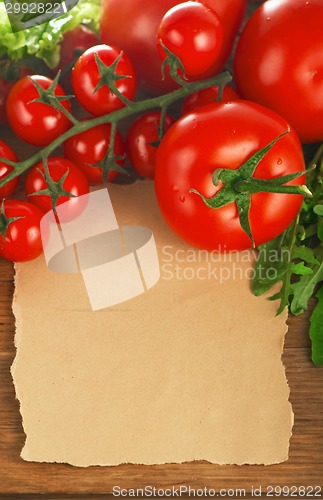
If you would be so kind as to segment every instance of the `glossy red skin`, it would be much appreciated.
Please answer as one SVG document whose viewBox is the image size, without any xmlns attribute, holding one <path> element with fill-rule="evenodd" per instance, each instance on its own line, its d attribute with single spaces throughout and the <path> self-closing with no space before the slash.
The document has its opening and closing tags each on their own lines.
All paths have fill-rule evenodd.
<svg viewBox="0 0 323 500">
<path fill-rule="evenodd" d="M 245 101 L 232 102 L 206 106 L 176 121 L 166 133 L 159 147 L 156 162 L 155 183 L 157 199 L 162 213 L 168 225 L 183 240 L 195 247 L 222 252 L 233 250 L 244 250 L 252 247 L 251 241 L 240 226 L 236 203 L 231 203 L 219 209 L 213 209 L 206 206 L 199 195 L 188 192 L 194 188 L 208 198 L 214 196 L 221 186 L 216 187 L 212 181 L 212 174 L 216 168 L 237 169 L 255 153 L 287 129 L 287 122 L 275 113 L 259 105 Z M 298 195 L 261 193 L 252 195 L 250 218 L 251 229 L 256 245 L 269 241 L 283 232 L 295 218 L 302 204 L 303 197 Z M 265 179 L 305 170 L 301 145 L 295 132 L 291 131 L 277 142 L 257 167 L 254 177 Z M 305 181 L 305 175 L 292 183 L 302 185 Z"/>
<path fill-rule="evenodd" d="M 39 75 L 34 75 L 31 77 L 27 76 L 18 81 L 11 90 L 8 96 L 6 106 L 8 120 L 12 129 L 18 137 L 33 145 L 40 146 L 45 146 L 49 144 L 70 128 L 70 122 L 66 116 L 49 105 L 31 101 L 39 97 L 38 91 L 30 79 L 37 81 L 45 90 L 52 84 L 52 79 Z M 55 95 L 60 96 L 65 96 L 65 92 L 60 85 L 57 85 Z M 60 102 L 68 111 L 72 110 L 69 101 L 65 100 Z"/>
<path fill-rule="evenodd" d="M 103 160 L 109 150 L 111 125 L 109 124 L 103 124 L 76 135 L 67 140 L 64 144 L 64 154 L 69 159 L 84 173 L 87 178 L 89 183 L 93 185 L 102 185 L 105 181 L 102 174 L 102 169 L 90 166 Z M 117 131 L 115 139 L 114 155 L 124 157 L 124 146 L 121 134 Z M 108 175 L 108 181 L 115 179 L 119 172 L 111 170 Z M 121 168 L 125 159 L 124 158 L 117 162 Z"/>
<path fill-rule="evenodd" d="M 5 213 L 8 218 L 21 217 L 21 218 L 10 224 L 7 231 L 4 246 L 2 237 L 0 234 L 0 256 L 14 262 L 23 262 L 35 259 L 42 254 L 43 250 L 40 228 L 40 222 L 44 214 L 39 208 L 28 202 L 17 200 L 11 200 L 7 199 L 4 203 L 4 207 Z"/>
<path fill-rule="evenodd" d="M 175 83 L 169 76 L 162 80 L 160 59 L 156 43 L 156 35 L 158 27 L 164 14 L 172 7 L 180 3 L 180 0 L 162 0 L 156 1 L 144 0 L 103 0 L 102 5 L 101 28 L 101 38 L 104 43 L 115 45 L 125 50 L 135 67 L 141 87 L 145 90 L 154 94 L 160 94 L 177 88 Z M 214 70 L 215 74 L 222 69 L 230 54 L 233 43 L 244 16 L 247 0 L 205 0 L 204 3 L 215 10 L 223 24 L 224 37 L 222 49 L 217 66 Z"/>
<path fill-rule="evenodd" d="M 55 76 L 59 69 L 63 71 L 69 66 L 73 64 L 84 51 L 93 46 L 100 44 L 100 38 L 95 33 L 84 26 L 80 25 L 72 30 L 65 32 L 62 40 L 60 44 L 60 60 L 58 66 L 52 71 Z M 64 89 L 70 91 L 72 87 L 71 77 L 72 69 L 60 80 L 60 82 Z"/>
<path fill-rule="evenodd" d="M 157 147 L 151 144 L 158 140 L 158 132 L 160 121 L 161 111 L 153 111 L 142 115 L 134 121 L 128 131 L 126 141 L 126 150 L 132 165 L 139 175 L 146 178 L 153 179 L 155 171 L 155 164 L 157 151 Z M 174 121 L 174 120 L 170 115 L 166 115 L 164 125 L 165 133 Z"/>
<path fill-rule="evenodd" d="M 199 91 L 189 95 L 184 100 L 181 112 L 182 115 L 189 113 L 200 107 L 218 102 L 219 86 L 214 86 Z M 238 95 L 234 89 L 228 85 L 226 85 L 223 90 L 221 102 L 225 102 L 232 101 L 239 99 Z"/>
<path fill-rule="evenodd" d="M 77 197 L 89 193 L 89 184 L 85 175 L 70 161 L 64 158 L 56 156 L 48 158 L 47 162 L 48 164 L 49 173 L 53 181 L 58 181 L 68 170 L 68 174 L 63 185 L 64 189 Z M 44 167 L 43 162 L 37 162 L 28 172 L 25 181 L 25 192 L 30 202 L 39 208 L 45 213 L 52 210 L 52 201 L 50 196 L 42 195 L 33 195 L 34 193 L 49 188 L 42 174 L 44 171 Z M 75 197 L 60 196 L 57 202 L 57 206 L 71 199 L 77 208 L 78 203 Z"/>
<path fill-rule="evenodd" d="M 9 196 L 14 192 L 19 182 L 19 175 L 0 188 L 0 200 Z M 5 158 L 12 161 L 18 161 L 17 156 L 10 146 L 7 145 L 4 141 L 0 140 L 0 158 Z M 3 162 L 0 162 L 0 180 L 3 180 L 7 175 L 13 171 L 13 167 Z"/>
<path fill-rule="evenodd" d="M 100 116 L 121 108 L 125 105 L 116 94 L 111 94 L 109 87 L 106 84 L 95 92 L 94 91 L 100 80 L 100 76 L 95 58 L 95 53 L 97 53 L 100 59 L 109 67 L 120 54 L 120 49 L 103 44 L 91 48 L 85 51 L 80 57 L 76 63 L 72 71 L 72 82 L 74 91 L 77 99 L 82 106 L 90 113 L 96 116 Z M 124 52 L 116 67 L 117 75 L 124 75 L 130 77 L 117 80 L 116 85 L 118 91 L 130 100 L 134 99 L 136 91 L 136 78 L 133 66 L 128 56 Z"/>
<path fill-rule="evenodd" d="M 243 31 L 237 47 L 234 64 L 234 71 L 238 92 L 243 97 L 260 103 L 271 108 L 282 115 L 292 124 L 303 143 L 323 141 L 323 39 L 322 32 L 323 4 L 322 0 L 270 0 L 261 5 L 250 19 Z"/>
<path fill-rule="evenodd" d="M 187 1 L 175 6 L 164 15 L 158 28 L 157 35 L 157 45 L 161 61 L 165 60 L 167 56 L 162 44 L 180 59 L 185 69 L 185 75 L 188 80 L 194 80 L 203 79 L 214 73 L 214 68 L 217 64 L 217 60 L 222 50 L 223 38 L 223 29 L 222 24 L 216 12 L 203 4 L 195 1 Z M 167 65 L 164 71 L 170 71 Z M 179 73 L 184 74 L 180 69 Z"/>
</svg>

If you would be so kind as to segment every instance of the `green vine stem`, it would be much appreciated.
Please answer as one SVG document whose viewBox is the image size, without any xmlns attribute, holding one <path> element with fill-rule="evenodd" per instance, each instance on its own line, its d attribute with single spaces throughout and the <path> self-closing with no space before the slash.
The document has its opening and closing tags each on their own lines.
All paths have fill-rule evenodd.
<svg viewBox="0 0 323 500">
<path fill-rule="evenodd" d="M 216 76 L 206 80 L 189 83 L 167 94 L 160 96 L 137 101 L 130 102 L 124 107 L 111 113 L 84 121 L 77 122 L 68 130 L 51 143 L 26 160 L 19 162 L 13 162 L 0 157 L 0 161 L 12 166 L 14 170 L 7 175 L 5 179 L 0 180 L 0 188 L 17 176 L 23 173 L 36 163 L 43 160 L 48 157 L 69 138 L 99 125 L 108 123 L 115 124 L 124 119 L 136 114 L 155 108 L 165 109 L 172 104 L 188 95 L 203 89 L 213 86 L 223 87 L 233 79 L 229 72 L 224 72 Z"/>
</svg>

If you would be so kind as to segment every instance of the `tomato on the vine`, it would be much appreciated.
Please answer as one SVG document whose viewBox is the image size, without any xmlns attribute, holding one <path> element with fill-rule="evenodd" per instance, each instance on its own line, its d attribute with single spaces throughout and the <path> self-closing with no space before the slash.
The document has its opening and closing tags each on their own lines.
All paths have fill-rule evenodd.
<svg viewBox="0 0 323 500">
<path fill-rule="evenodd" d="M 161 121 L 161 111 L 151 111 L 142 115 L 133 122 L 128 131 L 126 141 L 126 150 L 132 165 L 138 174 L 144 177 L 154 179 L 155 165 Z M 174 121 L 174 119 L 168 114 L 166 114 L 163 127 L 163 132 L 166 132 Z"/>
<path fill-rule="evenodd" d="M 55 207 L 70 200 L 69 208 L 69 212 L 73 213 L 77 212 L 79 203 L 77 197 L 89 193 L 89 184 L 85 175 L 70 161 L 64 158 L 56 156 L 52 156 L 47 159 L 48 173 L 52 181 L 57 184 L 65 176 L 64 182 L 61 187 L 67 193 L 58 197 L 55 203 Z M 53 208 L 53 200 L 50 195 L 48 183 L 46 179 L 44 163 L 41 161 L 36 164 L 28 171 L 25 182 L 25 192 L 30 202 L 39 208 L 45 213 L 49 211 Z M 49 192 L 46 194 L 36 194 L 44 190 Z"/>
<path fill-rule="evenodd" d="M 116 131 L 114 146 L 114 155 L 116 162 L 117 168 L 110 168 L 107 156 L 109 151 L 111 132 L 111 124 L 103 124 L 80 133 L 68 139 L 64 144 L 64 155 L 71 161 L 84 173 L 87 178 L 89 183 L 95 185 L 99 185 L 104 183 L 106 179 L 104 173 L 105 165 L 109 170 L 107 180 L 112 181 L 118 174 L 118 168 L 122 168 L 125 157 L 124 144 L 120 132 Z"/>
<path fill-rule="evenodd" d="M 78 59 L 72 71 L 72 82 L 74 91 L 77 99 L 82 106 L 90 113 L 97 116 L 103 115 L 119 109 L 125 105 L 121 99 L 120 94 L 125 98 L 130 101 L 134 99 L 136 91 L 136 75 L 131 61 L 126 53 L 115 47 L 101 44 L 93 47 L 85 51 Z M 112 91 L 107 84 L 108 81 L 115 84 L 116 90 Z M 117 61 L 115 69 L 113 65 Z M 111 67 L 109 73 L 107 67 Z"/>
<path fill-rule="evenodd" d="M 222 191 L 224 184 L 215 180 L 214 175 L 218 172 L 237 170 L 258 151 L 285 132 L 261 160 L 257 166 L 252 179 L 270 179 L 305 170 L 302 147 L 296 134 L 292 129 L 287 134 L 288 126 L 286 121 L 274 112 L 255 103 L 244 101 L 235 101 L 230 103 L 223 103 L 202 107 L 176 121 L 165 134 L 158 149 L 156 161 L 155 182 L 157 199 L 162 213 L 170 228 L 185 241 L 196 247 L 218 251 L 243 250 L 252 247 L 252 241 L 241 225 L 237 201 L 231 201 L 220 208 L 210 208 L 201 196 L 210 199 Z M 272 239 L 282 233 L 292 223 L 300 208 L 304 197 L 297 194 L 281 194 L 270 192 L 258 192 L 250 195 L 251 205 L 248 217 L 254 242 L 257 246 Z M 288 183 L 293 186 L 305 184 L 305 175 Z M 236 200 L 244 191 L 237 187 L 232 189 Z"/>
<path fill-rule="evenodd" d="M 39 84 L 42 88 L 46 90 L 53 84 L 53 80 L 47 77 L 39 75 L 25 76 L 15 84 L 8 95 L 6 106 L 8 120 L 12 129 L 18 137 L 31 144 L 38 146 L 45 146 L 49 144 L 70 128 L 70 120 L 60 111 L 55 110 L 51 105 L 40 102 L 31 102 L 40 97 L 39 92 L 33 82 Z M 66 97 L 65 93 L 61 86 L 57 84 L 54 92 L 55 96 Z M 71 106 L 68 100 L 62 100 L 61 105 L 70 112 Z"/>
<path fill-rule="evenodd" d="M 2 202 L 0 206 L 0 211 L 1 215 L 0 222 L 0 256 L 15 262 L 22 262 L 34 259 L 40 255 L 43 250 L 40 226 L 40 222 L 44 214 L 39 208 L 28 202 L 17 200 L 7 199 Z"/>
<path fill-rule="evenodd" d="M 168 10 L 181 2 L 181 0 L 165 0 L 161 1 L 143 0 L 122 0 L 122 9 L 120 0 L 103 0 L 100 26 L 101 38 L 104 43 L 111 44 L 121 48 L 128 54 L 135 67 L 140 84 L 144 89 L 155 94 L 160 94 L 174 89 L 176 85 L 173 79 L 166 74 L 165 80 L 162 79 L 161 64 L 156 43 L 156 36 L 157 30 L 163 16 Z M 247 0 L 204 0 L 203 3 L 215 11 L 218 15 L 223 27 L 224 38 L 221 52 L 214 73 L 220 72 L 229 56 L 236 36 L 244 16 Z"/>
<path fill-rule="evenodd" d="M 245 26 L 238 41 L 234 63 L 234 71 L 238 92 L 243 98 L 255 101 L 274 110 L 286 118 L 295 129 L 303 143 L 323 141 L 323 36 L 322 32 L 323 4 L 322 0 L 269 0 L 258 7 Z"/>
<path fill-rule="evenodd" d="M 239 99 L 239 97 L 235 90 L 230 86 L 226 85 L 223 90 L 222 97 L 221 101 L 218 101 L 219 95 L 219 86 L 215 86 L 207 88 L 191 94 L 186 97 L 184 101 L 182 106 L 181 113 L 183 115 L 193 111 L 197 108 L 210 104 L 214 104 L 216 102 L 220 102 L 233 101 Z"/>
<path fill-rule="evenodd" d="M 5 184 L 0 190 L 0 200 L 9 196 L 14 192 L 19 182 L 19 176 L 16 176 L 15 178 Z M 11 161 L 18 161 L 17 156 L 11 147 L 7 145 L 4 141 L 0 140 L 0 158 L 4 158 Z M 3 180 L 7 175 L 13 171 L 13 167 L 5 163 L 0 161 L 0 180 Z"/>
<path fill-rule="evenodd" d="M 223 38 L 223 29 L 222 24 L 216 12 L 202 3 L 189 0 L 173 7 L 165 13 L 161 21 L 157 31 L 157 36 L 158 52 L 163 62 L 167 57 L 166 49 L 179 58 L 183 68 L 178 69 L 177 73 L 181 76 L 185 75 L 186 79 L 191 80 L 203 79 L 214 74 L 214 69 L 218 63 L 218 58 L 222 50 Z"/>
</svg>

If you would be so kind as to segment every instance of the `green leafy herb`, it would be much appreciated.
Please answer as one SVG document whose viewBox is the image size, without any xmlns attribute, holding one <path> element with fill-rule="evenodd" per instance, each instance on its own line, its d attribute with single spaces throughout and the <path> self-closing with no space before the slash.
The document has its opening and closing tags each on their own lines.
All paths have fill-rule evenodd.
<svg viewBox="0 0 323 500">
<path fill-rule="evenodd" d="M 318 301 L 311 318 L 310 335 L 312 342 L 312 358 L 314 363 L 323 365 L 323 144 L 318 150 L 312 163 L 316 164 L 316 169 L 309 171 L 307 175 L 307 185 L 313 194 L 312 198 L 305 198 L 302 208 L 298 217 L 288 229 L 279 237 L 259 247 L 259 252 L 251 287 L 254 294 L 258 296 L 263 294 L 270 290 L 273 285 L 281 283 L 279 291 L 270 297 L 270 300 L 279 300 L 277 314 L 280 314 L 287 306 L 292 314 L 297 315 L 302 314 L 307 308 L 311 297 L 316 294 Z"/>
</svg>

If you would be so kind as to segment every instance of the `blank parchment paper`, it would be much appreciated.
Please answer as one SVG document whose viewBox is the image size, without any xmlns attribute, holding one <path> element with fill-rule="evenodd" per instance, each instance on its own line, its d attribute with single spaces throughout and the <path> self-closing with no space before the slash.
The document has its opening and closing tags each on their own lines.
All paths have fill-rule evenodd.
<svg viewBox="0 0 323 500">
<path fill-rule="evenodd" d="M 156 464 L 201 460 L 222 464 L 272 464 L 287 460 L 293 419 L 288 386 L 281 358 L 286 327 L 286 315 L 275 317 L 277 304 L 250 294 L 248 277 L 252 269 L 252 252 L 219 256 L 193 250 L 177 239 L 164 224 L 155 201 L 152 183 L 143 181 L 127 186 L 112 185 L 109 190 L 119 225 L 145 226 L 153 232 L 158 250 L 161 276 L 157 284 L 143 294 L 115 306 L 92 312 L 81 274 L 59 274 L 48 269 L 42 257 L 30 263 L 16 265 L 16 286 L 13 307 L 16 318 L 16 340 L 17 353 L 12 369 L 17 397 L 20 402 L 26 440 L 22 453 L 23 460 L 44 462 L 65 462 L 76 466 L 115 465 L 123 463 Z"/>
</svg>

